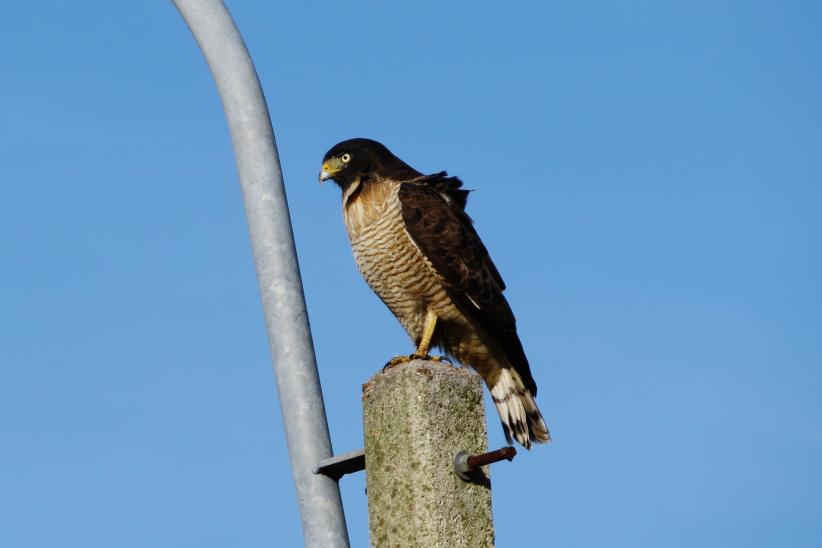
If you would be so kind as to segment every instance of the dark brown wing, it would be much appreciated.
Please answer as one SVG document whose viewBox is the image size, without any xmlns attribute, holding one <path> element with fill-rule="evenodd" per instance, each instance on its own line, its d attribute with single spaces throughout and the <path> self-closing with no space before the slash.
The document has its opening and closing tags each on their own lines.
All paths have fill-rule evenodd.
<svg viewBox="0 0 822 548">
<path fill-rule="evenodd" d="M 464 314 L 497 339 L 502 346 L 510 362 L 520 375 L 532 395 L 536 396 L 536 388 L 527 359 L 516 331 L 515 317 L 502 292 L 506 286 L 463 208 L 465 202 L 459 203 L 445 197 L 436 186 L 414 181 L 401 184 L 399 192 L 402 214 L 406 230 L 421 251 L 431 263 L 449 295 Z"/>
<path fill-rule="evenodd" d="M 439 193 L 447 196 L 458 204 L 463 211 L 466 206 L 467 200 L 470 190 L 462 189 L 462 181 L 456 177 L 449 177 L 446 171 L 442 171 L 431 175 L 425 175 L 414 180 L 414 182 L 424 184 L 435 188 Z"/>
</svg>

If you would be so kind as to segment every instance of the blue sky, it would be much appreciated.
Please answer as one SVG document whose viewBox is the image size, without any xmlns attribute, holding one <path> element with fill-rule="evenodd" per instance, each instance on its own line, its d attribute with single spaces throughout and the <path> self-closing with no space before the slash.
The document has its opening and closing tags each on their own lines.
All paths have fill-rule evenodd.
<svg viewBox="0 0 822 548">
<path fill-rule="evenodd" d="M 492 469 L 498 546 L 626 546 L 807 547 L 822 545 L 822 256 L 822 107 L 820 6 L 812 2 L 534 2 L 280 3 L 228 2 L 252 53 L 268 100 L 280 149 L 335 451 L 361 448 L 360 386 L 391 356 L 411 349 L 405 334 L 357 273 L 344 232 L 337 189 L 317 184 L 319 161 L 331 144 L 354 135 L 379 139 L 422 172 L 449 170 L 475 189 L 468 208 L 503 275 L 540 391 L 539 401 L 556 441 Z M 301 535 L 235 169 L 222 111 L 208 71 L 182 20 L 168 2 L 16 3 L 6 6 L 0 25 L 0 182 L 0 545 L 12 547 L 155 547 L 298 546 Z M 352 545 L 368 543 L 363 475 L 341 480 Z M 491 410 L 490 444 L 503 445 L 502 433 Z"/>
</svg>

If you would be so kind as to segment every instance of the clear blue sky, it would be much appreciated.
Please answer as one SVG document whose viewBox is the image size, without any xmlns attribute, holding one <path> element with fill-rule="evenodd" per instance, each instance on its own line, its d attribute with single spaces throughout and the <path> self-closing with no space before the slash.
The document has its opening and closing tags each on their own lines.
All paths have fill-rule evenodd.
<svg viewBox="0 0 822 548">
<path fill-rule="evenodd" d="M 338 453 L 361 447 L 360 385 L 391 356 L 411 349 L 404 332 L 358 276 L 343 229 L 337 189 L 316 184 L 320 160 L 331 144 L 354 135 L 379 139 L 421 171 L 449 170 L 475 189 L 468 208 L 504 276 L 555 441 L 492 469 L 498 546 L 797 547 L 822 546 L 822 141 L 821 10 L 817 2 L 659 2 L 391 3 L 373 2 L 228 2 L 253 54 L 266 93 L 281 154 L 334 444 Z M 0 546 L 17 548 L 246 547 L 299 546 L 301 535 L 233 158 L 219 100 L 195 43 L 169 2 L 15 2 L 5 6 L 0 24 L 0 408 Z M 352 544 L 368 543 L 363 475 L 341 481 Z M 494 414 L 488 416 L 492 447 L 504 442 Z"/>
</svg>

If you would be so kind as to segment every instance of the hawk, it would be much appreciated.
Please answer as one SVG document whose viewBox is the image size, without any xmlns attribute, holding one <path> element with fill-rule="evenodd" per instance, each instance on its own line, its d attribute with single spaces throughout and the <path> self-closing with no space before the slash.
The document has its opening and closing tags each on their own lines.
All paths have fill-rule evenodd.
<svg viewBox="0 0 822 548">
<path fill-rule="evenodd" d="M 387 367 L 415 359 L 431 359 L 429 348 L 438 347 L 450 357 L 478 372 L 488 387 L 500 417 L 506 438 L 510 444 L 513 438 L 529 450 L 532 442 L 550 442 L 550 434 L 535 401 L 537 388 L 516 329 L 515 317 L 503 293 L 505 285 L 465 210 L 469 190 L 462 189 L 462 181 L 443 172 L 424 176 L 393 154 L 381 143 L 369 139 L 357 138 L 344 141 L 331 148 L 323 158 L 320 182 L 333 179 L 341 189 L 344 221 L 357 265 L 367 283 L 398 319 L 418 348 L 412 355 L 392 358 Z"/>
</svg>

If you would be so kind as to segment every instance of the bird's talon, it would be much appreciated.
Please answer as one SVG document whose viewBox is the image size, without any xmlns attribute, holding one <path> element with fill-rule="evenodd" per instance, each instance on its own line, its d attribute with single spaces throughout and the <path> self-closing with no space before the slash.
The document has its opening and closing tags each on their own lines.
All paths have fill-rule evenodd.
<svg viewBox="0 0 822 548">
<path fill-rule="evenodd" d="M 404 364 L 414 360 L 418 360 L 429 361 L 439 363 L 445 363 L 449 365 L 454 365 L 446 356 L 433 356 L 426 354 L 415 353 L 408 355 L 402 355 L 393 357 L 383 366 L 382 370 L 383 372 L 395 366 Z"/>
<path fill-rule="evenodd" d="M 416 359 L 412 356 L 404 355 L 399 355 L 401 356 L 396 356 L 390 359 L 383 367 L 383 372 L 392 367 L 406 363 L 410 362 L 412 359 Z"/>
</svg>

